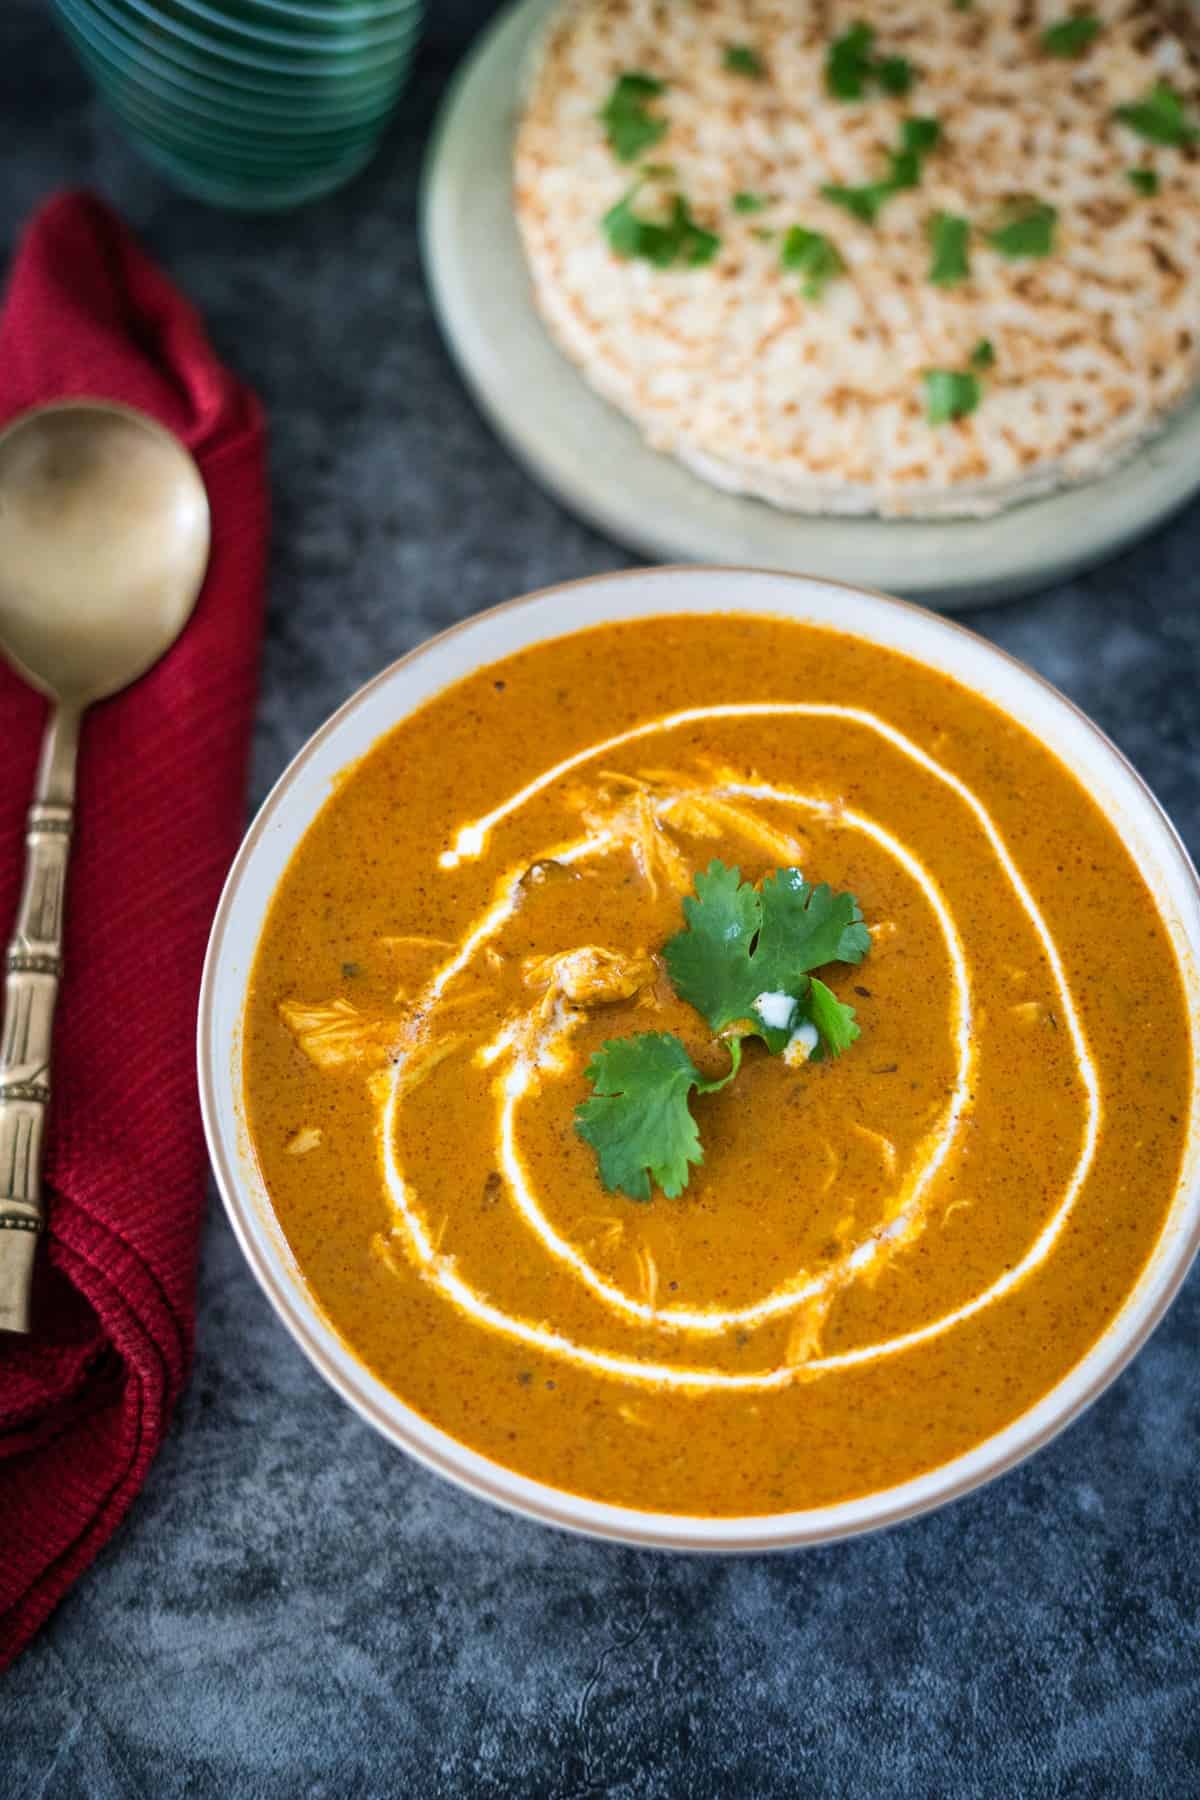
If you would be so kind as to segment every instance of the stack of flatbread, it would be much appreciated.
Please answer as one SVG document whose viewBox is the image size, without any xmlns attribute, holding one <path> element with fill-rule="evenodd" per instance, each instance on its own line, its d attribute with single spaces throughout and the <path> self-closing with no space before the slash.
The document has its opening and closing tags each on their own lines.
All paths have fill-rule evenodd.
<svg viewBox="0 0 1200 1800">
<path fill-rule="evenodd" d="M 1110 469 L 1164 422 L 1200 379 L 1200 12 L 1151 0 L 1019 0 L 565 0 L 541 44 L 516 142 L 516 209 L 541 313 L 558 343 L 598 391 L 636 422 L 649 442 L 718 485 L 806 513 L 980 514 Z"/>
</svg>

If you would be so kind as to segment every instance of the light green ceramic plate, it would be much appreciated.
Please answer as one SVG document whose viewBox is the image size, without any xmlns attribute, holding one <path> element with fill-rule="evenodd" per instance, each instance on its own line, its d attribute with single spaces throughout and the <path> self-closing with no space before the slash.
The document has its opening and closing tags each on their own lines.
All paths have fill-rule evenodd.
<svg viewBox="0 0 1200 1800">
<path fill-rule="evenodd" d="M 536 34 L 557 0 L 520 0 L 481 39 L 446 99 L 426 164 L 422 214 L 423 248 L 428 279 L 446 337 L 468 385 L 498 432 L 539 479 L 576 513 L 640 554 L 666 560 L 766 567 L 844 581 L 922 600 L 945 609 L 963 609 L 1048 586 L 1111 556 L 1178 510 L 1200 487 L 1200 400 L 1183 410 L 1164 432 L 1115 473 L 1093 483 L 1032 501 L 990 519 L 944 521 L 814 518 L 783 512 L 760 501 L 720 492 L 646 445 L 631 423 L 597 396 L 552 344 L 536 312 L 513 214 L 511 187 L 512 141 L 523 68 Z"/>
</svg>

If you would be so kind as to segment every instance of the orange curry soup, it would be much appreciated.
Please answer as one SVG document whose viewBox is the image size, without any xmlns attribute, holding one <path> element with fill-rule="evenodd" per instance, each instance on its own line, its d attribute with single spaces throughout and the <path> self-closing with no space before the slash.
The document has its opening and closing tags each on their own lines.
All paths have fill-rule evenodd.
<svg viewBox="0 0 1200 1800">
<path fill-rule="evenodd" d="M 347 1344 L 405 1402 L 466 1445 L 530 1477 L 608 1503 L 709 1515 L 754 1514 L 826 1505 L 906 1480 L 967 1450 L 1029 1408 L 1079 1360 L 1123 1304 L 1157 1239 L 1180 1171 L 1191 1082 L 1184 986 L 1160 913 L 1118 836 L 1067 769 L 1018 724 L 946 677 L 868 642 L 774 618 L 687 615 L 616 624 L 529 648 L 452 686 L 405 720 L 342 779 L 297 850 L 274 897 L 253 970 L 246 1012 L 243 1077 L 253 1143 L 277 1216 L 320 1308 Z M 604 1042 L 647 1032 L 674 1034 L 706 1077 L 729 1070 L 729 1049 L 673 990 L 660 951 L 683 924 L 682 899 L 714 858 L 756 883 L 783 867 L 857 897 L 872 943 L 859 965 L 831 964 L 820 977 L 855 1013 L 861 1036 L 836 1059 L 773 1054 L 750 1038 L 736 1080 L 690 1101 L 704 1149 L 684 1191 L 640 1201 L 606 1187 L 573 1115 L 590 1093 L 587 1064 Z"/>
</svg>

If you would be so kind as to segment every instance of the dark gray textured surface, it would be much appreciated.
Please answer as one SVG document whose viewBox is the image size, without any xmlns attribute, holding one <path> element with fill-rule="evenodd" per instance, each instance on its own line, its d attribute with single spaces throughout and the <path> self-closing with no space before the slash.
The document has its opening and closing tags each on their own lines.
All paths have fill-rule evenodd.
<svg viewBox="0 0 1200 1800">
<path fill-rule="evenodd" d="M 1028 1466 L 944 1513 L 883 1537 L 787 1558 L 706 1561 L 660 1558 L 561 1538 L 459 1496 L 376 1439 L 327 1391 L 276 1325 L 214 1209 L 204 1247 L 196 1371 L 173 1432 L 129 1521 L 0 1688 L 0 1797 L 301 1795 L 672 1796 L 1191 1796 L 1200 1793 L 1200 1330 L 1200 1280 L 1194 1279 L 1154 1341 L 1093 1412 Z M 254 798 L 334 704 L 396 654 L 473 609 L 555 580 L 622 565 L 623 554 L 565 516 L 515 468 L 476 416 L 449 367 L 424 298 L 413 236 L 419 148 L 448 65 L 485 5 L 435 0 L 432 42 L 390 140 L 370 173 L 342 196 L 289 220 L 225 218 L 176 199 L 132 158 L 89 96 L 34 0 L 7 0 L 0 32 L 3 241 L 51 186 L 83 178 L 113 199 L 205 311 L 219 348 L 261 390 L 273 421 L 276 534 Z M 1088 580 L 977 619 L 985 632 L 1053 678 L 1105 726 L 1151 780 L 1196 852 L 1200 847 L 1197 734 L 1200 723 L 1200 507 Z"/>
</svg>

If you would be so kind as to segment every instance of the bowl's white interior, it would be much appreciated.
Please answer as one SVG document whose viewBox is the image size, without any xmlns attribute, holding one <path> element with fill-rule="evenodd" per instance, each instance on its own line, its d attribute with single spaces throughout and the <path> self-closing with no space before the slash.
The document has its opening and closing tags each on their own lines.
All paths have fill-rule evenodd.
<svg viewBox="0 0 1200 1800">
<path fill-rule="evenodd" d="M 1200 1066 L 1200 898 L 1194 873 L 1168 822 L 1130 767 L 1092 725 L 1055 691 L 982 640 L 927 612 L 868 594 L 804 578 L 747 571 L 660 568 L 597 578 L 496 609 L 434 640 L 360 690 L 309 742 L 271 793 L 234 863 L 215 921 L 205 971 L 199 1026 L 200 1085 L 209 1147 L 231 1222 L 258 1280 L 307 1355 L 349 1402 L 385 1435 L 469 1490 L 545 1521 L 634 1542 L 697 1548 L 758 1548 L 820 1541 L 912 1516 L 997 1474 L 1047 1439 L 1101 1391 L 1145 1339 L 1181 1281 L 1200 1236 L 1200 1113 L 1194 1093 L 1184 1174 L 1163 1236 L 1125 1307 L 1090 1353 L 1029 1412 L 967 1454 L 908 1483 L 834 1506 L 799 1513 L 717 1519 L 648 1513 L 596 1503 L 524 1478 L 466 1448 L 425 1421 L 373 1377 L 330 1328 L 308 1291 L 276 1223 L 243 1126 L 240 1098 L 240 1019 L 248 974 L 269 901 L 296 845 L 330 793 L 332 780 L 408 712 L 451 682 L 530 643 L 616 619 L 686 611 L 736 611 L 784 615 L 835 627 L 911 654 L 985 696 L 1036 733 L 1097 797 L 1146 875 L 1175 942 L 1191 997 L 1193 1066 Z"/>
</svg>

